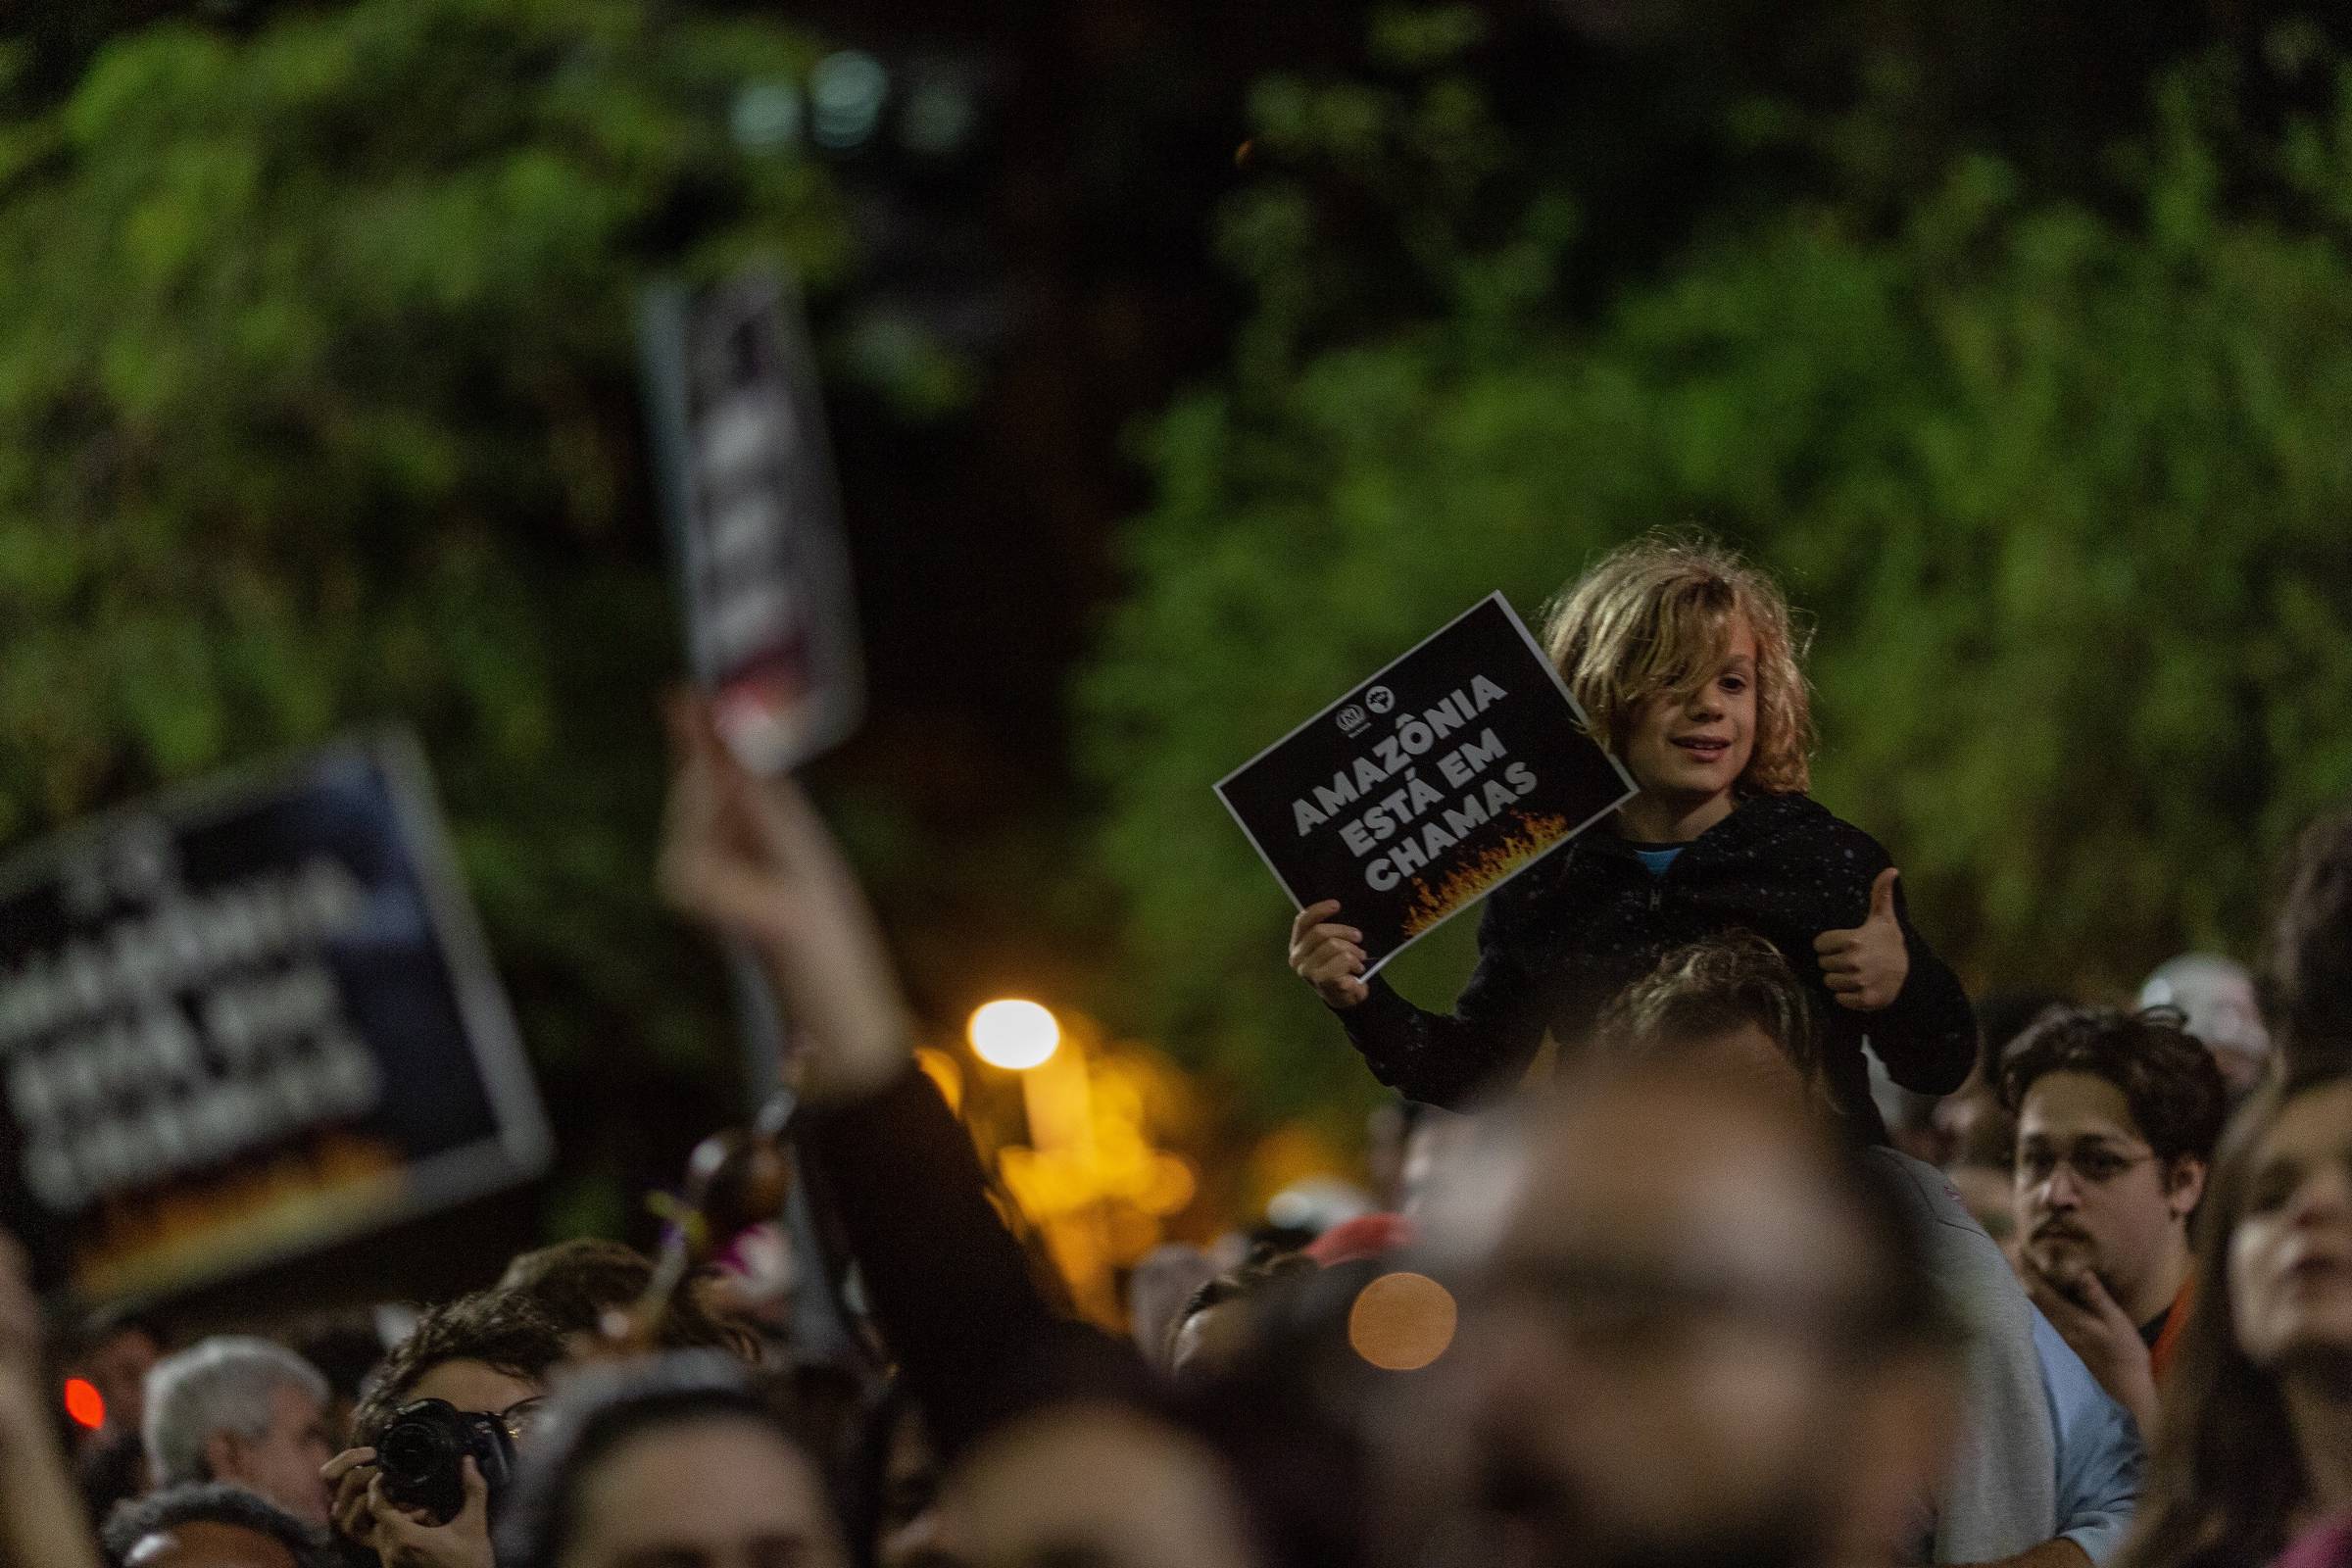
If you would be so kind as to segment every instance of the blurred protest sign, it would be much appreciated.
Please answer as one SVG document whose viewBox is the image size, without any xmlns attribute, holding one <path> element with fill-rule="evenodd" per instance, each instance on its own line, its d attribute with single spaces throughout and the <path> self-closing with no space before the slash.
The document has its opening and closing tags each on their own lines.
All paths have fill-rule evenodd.
<svg viewBox="0 0 2352 1568">
<path fill-rule="evenodd" d="M 32 1248 L 37 1284 L 87 1299 L 160 1296 L 508 1187 L 544 1170 L 552 1148 L 532 1078 L 445 840 L 421 756 L 406 735 L 390 733 L 326 749 L 269 775 L 209 785 L 98 818 L 0 865 L 0 1189 L 9 1222 Z"/>
<path fill-rule="evenodd" d="M 1405 947 L 1592 825 L 1637 792 L 1629 773 L 1584 731 L 1584 714 L 1500 592 L 1476 605 L 1220 782 L 1215 790 L 1298 907 L 1328 899 L 1341 901 L 1338 919 L 1362 931 L 1368 976 Z"/>
<path fill-rule="evenodd" d="M 821 407 L 797 297 L 775 274 L 758 271 L 701 293 L 666 284 L 648 291 L 640 312 L 640 341 L 649 416 L 679 569 L 693 676 L 713 696 L 719 729 L 744 764 L 763 774 L 785 771 L 846 739 L 862 713 L 862 683 L 853 593 Z"/>
<path fill-rule="evenodd" d="M 814 368 L 796 292 L 772 272 L 754 271 L 699 293 L 671 283 L 648 289 L 639 313 L 640 351 L 649 417 L 681 585 L 693 676 L 711 697 L 716 726 L 739 761 L 762 775 L 789 771 L 846 739 L 861 718 L 863 695 L 854 592 Z M 796 1182 L 786 1217 L 796 1265 L 825 1287 L 792 1294 L 794 1341 L 811 1353 L 858 1356 L 862 1348 L 836 1297 L 839 1280 L 808 1209 L 806 1183 Z M 787 1028 L 763 965 L 740 943 L 729 943 L 748 1103 L 760 1108 L 787 1075 Z"/>
</svg>

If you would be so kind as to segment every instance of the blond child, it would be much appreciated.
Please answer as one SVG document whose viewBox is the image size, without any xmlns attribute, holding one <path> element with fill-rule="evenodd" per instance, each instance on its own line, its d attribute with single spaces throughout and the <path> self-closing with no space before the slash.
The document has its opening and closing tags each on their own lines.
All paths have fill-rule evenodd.
<svg viewBox="0 0 2352 1568">
<path fill-rule="evenodd" d="M 1909 923 L 1891 858 L 1871 837 L 1807 797 L 1812 735 L 1800 642 L 1785 600 L 1772 580 L 1710 541 L 1647 538 L 1612 553 L 1564 594 L 1546 622 L 1544 643 L 1599 739 L 1630 770 L 1640 791 L 1605 824 L 1549 857 L 1488 899 L 1479 930 L 1480 963 L 1450 1015 L 1418 1009 L 1380 979 L 1364 980 L 1361 938 L 1334 900 L 1303 908 L 1292 927 L 1291 964 L 1337 1012 L 1376 1076 L 1414 1100 L 1450 1107 L 1524 1071 L 1546 1035 L 1573 1051 L 1610 1000 L 1671 949 L 1739 928 L 1763 936 L 1809 981 L 1823 1025 L 1826 1077 L 1840 1109 L 1863 1135 L 1883 1142 L 1861 1048 L 1866 1038 L 1896 1083 L 1924 1093 L 1949 1093 L 1967 1076 L 1977 1049 L 1973 1011 L 1959 982 Z"/>
</svg>

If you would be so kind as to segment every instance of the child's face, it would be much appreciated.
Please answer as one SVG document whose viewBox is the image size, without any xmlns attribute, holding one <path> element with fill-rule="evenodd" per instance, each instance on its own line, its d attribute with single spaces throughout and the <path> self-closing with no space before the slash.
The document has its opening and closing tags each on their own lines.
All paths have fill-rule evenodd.
<svg viewBox="0 0 2352 1568">
<path fill-rule="evenodd" d="M 1636 718 L 1624 760 L 1643 793 L 1689 808 L 1729 794 L 1752 756 L 1756 714 L 1755 678 L 1756 641 L 1744 617 L 1735 619 L 1725 658 L 1708 681 L 1687 696 L 1661 694 L 1652 698 Z"/>
</svg>

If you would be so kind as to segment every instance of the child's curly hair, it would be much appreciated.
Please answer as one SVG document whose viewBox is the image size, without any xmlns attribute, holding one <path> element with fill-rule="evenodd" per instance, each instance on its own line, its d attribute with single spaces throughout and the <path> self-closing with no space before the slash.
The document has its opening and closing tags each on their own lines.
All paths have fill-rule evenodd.
<svg viewBox="0 0 2352 1568">
<path fill-rule="evenodd" d="M 1736 622 L 1743 618 L 1755 637 L 1757 719 L 1752 756 L 1739 782 L 1743 788 L 1776 795 L 1808 789 L 1813 737 L 1808 689 L 1800 666 L 1808 638 L 1771 578 L 1705 535 L 1648 535 L 1609 554 L 1562 592 L 1549 610 L 1542 641 L 1602 745 L 1621 757 L 1642 708 L 1659 695 L 1689 693 L 1713 678 L 1726 656 Z"/>
</svg>

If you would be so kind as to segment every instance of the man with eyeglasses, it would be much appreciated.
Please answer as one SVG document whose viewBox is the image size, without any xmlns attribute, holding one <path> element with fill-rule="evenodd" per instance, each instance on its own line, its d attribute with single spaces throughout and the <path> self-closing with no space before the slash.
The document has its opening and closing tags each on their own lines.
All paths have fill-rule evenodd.
<svg viewBox="0 0 2352 1568">
<path fill-rule="evenodd" d="M 1392 1412 L 1379 1494 L 1403 1499 L 1385 1560 L 1436 1568 L 1794 1568 L 1900 1560 L 1920 1525 L 1913 1504 L 1938 1470 L 1951 1426 L 1958 1330 L 1929 1282 L 1916 1231 L 1838 1152 L 1819 1117 L 1672 1062 L 1616 1063 L 1601 1057 L 1539 1109 L 1524 1148 L 1469 1162 L 1459 1179 L 1477 1187 L 1439 1198 L 1502 1221 L 1490 1252 L 1463 1271 L 1460 1335 L 1423 1383 L 1396 1389 L 1414 1406 Z"/>
<path fill-rule="evenodd" d="M 2227 1113 L 2227 1088 L 2211 1055 L 2172 1009 L 2061 1008 L 2042 1015 L 2008 1050 L 1999 1075 L 2002 1102 L 2019 1118 L 2014 1195 L 2025 1283 L 2036 1305 L 2144 1432 L 2152 1430 L 2161 1382 L 2186 1318 L 2194 1286 L 2188 1225 L 2203 1194 L 2208 1166 Z"/>
</svg>

